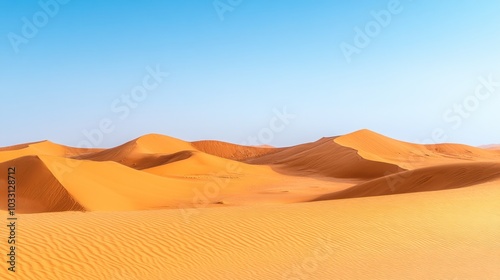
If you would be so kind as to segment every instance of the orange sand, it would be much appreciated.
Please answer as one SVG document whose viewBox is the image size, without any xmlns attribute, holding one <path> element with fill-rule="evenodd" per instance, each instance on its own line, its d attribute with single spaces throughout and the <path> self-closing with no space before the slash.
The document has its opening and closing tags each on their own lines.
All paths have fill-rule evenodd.
<svg viewBox="0 0 500 280">
<path fill-rule="evenodd" d="M 8 273 L 5 264 L 0 279 L 500 279 L 500 151 L 493 148 L 478 148 L 456 144 L 420 145 L 398 141 L 367 130 L 361 131 L 286 148 L 250 147 L 215 141 L 188 142 L 157 134 L 147 135 L 111 149 L 76 149 L 47 142 L 30 143 L 0 149 L 0 215 L 7 217 L 6 169 L 14 165 L 17 171 L 18 263 L 16 274 Z"/>
</svg>

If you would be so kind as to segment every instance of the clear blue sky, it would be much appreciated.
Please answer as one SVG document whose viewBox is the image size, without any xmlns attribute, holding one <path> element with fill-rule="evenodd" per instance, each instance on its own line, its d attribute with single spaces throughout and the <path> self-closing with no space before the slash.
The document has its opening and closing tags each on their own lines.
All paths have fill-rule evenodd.
<svg viewBox="0 0 500 280">
<path fill-rule="evenodd" d="M 367 128 L 406 141 L 428 141 L 437 128 L 447 136 L 446 142 L 459 142 L 474 145 L 500 143 L 500 87 L 487 96 L 483 86 L 480 100 L 473 96 L 480 83 L 478 78 L 491 76 L 500 83 L 500 1 L 462 1 L 401 0 L 390 20 L 372 30 L 370 41 L 347 60 L 340 46 L 344 43 L 355 47 L 356 28 L 374 27 L 372 11 L 388 10 L 391 0 L 354 1 L 312 0 L 288 1 L 238 0 L 221 0 L 216 11 L 212 1 L 72 1 L 54 6 L 55 0 L 29 1 L 0 0 L 0 53 L 1 117 L 0 146 L 45 139 L 75 147 L 84 137 L 83 131 L 96 129 L 103 118 L 112 121 L 113 131 L 106 134 L 99 146 L 113 146 L 147 133 L 161 133 L 187 140 L 212 139 L 241 143 L 253 136 L 265 135 L 266 144 L 278 146 L 290 145 Z M 170 74 L 125 116 L 121 102 L 112 105 L 117 98 L 126 96 L 148 76 L 147 66 L 157 67 Z M 281 131 L 271 130 L 270 122 L 282 107 L 295 116 Z M 459 113 L 453 105 L 468 102 L 470 111 Z M 52 3 L 45 10 L 39 3 Z M 29 28 L 32 23 L 37 28 L 35 32 Z M 264 133 L 273 133 L 272 139 Z"/>
</svg>

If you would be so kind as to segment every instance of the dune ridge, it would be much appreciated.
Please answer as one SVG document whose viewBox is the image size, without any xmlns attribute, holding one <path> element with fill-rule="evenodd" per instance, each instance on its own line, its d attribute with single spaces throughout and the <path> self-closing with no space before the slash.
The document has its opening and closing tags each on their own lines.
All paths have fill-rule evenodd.
<svg viewBox="0 0 500 280">
<path fill-rule="evenodd" d="M 357 150 L 360 155 L 367 159 L 395 164 L 407 169 L 413 169 L 433 165 L 437 165 L 462 161 L 466 162 L 475 161 L 500 161 L 500 154 L 474 147 L 460 144 L 445 143 L 441 144 L 416 144 L 405 142 L 390 138 L 372 131 L 364 129 L 345 135 L 336 138 L 334 141 L 339 144 Z"/>
<path fill-rule="evenodd" d="M 222 205 L 247 205 L 252 203 L 287 203 L 438 190 L 468 186 L 481 183 L 487 175 L 496 176 L 497 164 L 500 160 L 499 154 L 493 151 L 456 144 L 419 145 L 396 140 L 368 130 L 362 130 L 336 137 L 326 137 L 314 142 L 283 148 L 242 146 L 213 140 L 190 142 L 158 134 L 148 134 L 116 147 L 108 149 L 77 149 L 45 141 L 18 145 L 0 149 L 0 157 L 4 166 L 15 164 L 22 170 L 30 170 L 30 180 L 26 182 L 20 181 L 21 201 L 40 200 L 37 207 L 21 209 L 26 213 L 69 211 L 116 211 L 167 208 L 196 208 L 201 204 L 207 207 Z M 6 180 L 3 173 L 0 178 Z"/>
<path fill-rule="evenodd" d="M 55 156 L 70 157 L 78 156 L 96 152 L 104 150 L 102 149 L 98 149 L 78 148 L 70 147 L 58 144 L 48 141 L 42 141 L 30 143 L 17 145 L 8 147 L 0 148 L 0 162 L 2 162 L 21 157 L 26 156 L 51 155 Z"/>
</svg>

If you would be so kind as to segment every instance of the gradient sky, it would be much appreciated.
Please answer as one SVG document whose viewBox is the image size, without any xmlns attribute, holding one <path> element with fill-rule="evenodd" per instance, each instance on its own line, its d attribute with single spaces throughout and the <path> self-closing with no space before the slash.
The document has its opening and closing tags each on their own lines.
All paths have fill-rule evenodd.
<svg viewBox="0 0 500 280">
<path fill-rule="evenodd" d="M 237 143 L 246 142 L 249 137 L 267 136 L 259 144 L 282 146 L 297 144 L 367 128 L 397 139 L 415 142 L 432 142 L 432 134 L 437 129 L 447 136 L 446 142 L 459 142 L 474 145 L 500 143 L 500 131 L 497 124 L 500 119 L 500 87 L 475 105 L 474 94 L 481 76 L 500 81 L 500 1 L 462 1 L 400 0 L 400 13 L 392 14 L 391 19 L 348 64 L 340 46 L 344 42 L 354 46 L 355 28 L 365 29 L 375 17 L 370 12 L 386 10 L 390 1 L 278 0 L 274 1 L 254 0 L 221 0 L 225 5 L 236 4 L 220 18 L 212 1 L 71 1 L 60 5 L 43 26 L 43 3 L 51 2 L 0 0 L 0 53 L 1 117 L 0 146 L 46 139 L 75 147 L 85 136 L 83 131 L 97 129 L 102 119 L 113 121 L 114 132 L 105 134 L 98 146 L 111 147 L 147 133 L 161 133 L 186 140 L 215 139 Z M 111 109 L 114 100 L 130 93 L 149 74 L 145 68 L 157 66 L 170 75 L 124 118 Z M 41 25 L 32 37 L 17 45 L 17 54 L 11 42 L 13 34 L 23 37 L 24 19 Z M 275 112 L 284 108 L 295 117 L 280 131 L 270 131 Z M 476 108 L 465 116 L 454 112 L 454 105 L 466 101 Z"/>
</svg>

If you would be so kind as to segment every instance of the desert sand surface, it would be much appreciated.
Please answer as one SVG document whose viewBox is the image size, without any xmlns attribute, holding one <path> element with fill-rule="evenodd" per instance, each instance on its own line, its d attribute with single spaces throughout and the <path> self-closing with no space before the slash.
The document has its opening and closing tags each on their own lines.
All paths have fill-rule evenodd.
<svg viewBox="0 0 500 280">
<path fill-rule="evenodd" d="M 317 141 L 284 148 L 244 146 L 212 140 L 189 142 L 163 135 L 149 134 L 111 149 L 80 149 L 63 146 L 47 141 L 0 148 L 0 214 L 7 218 L 7 168 L 16 167 L 17 260 L 15 273 L 8 272 L 6 261 L 0 279 L 500 279 L 500 151 L 489 147 L 480 148 L 457 144 L 423 145 L 399 141 L 368 130 L 361 130 L 345 135 L 321 138 Z"/>
</svg>

